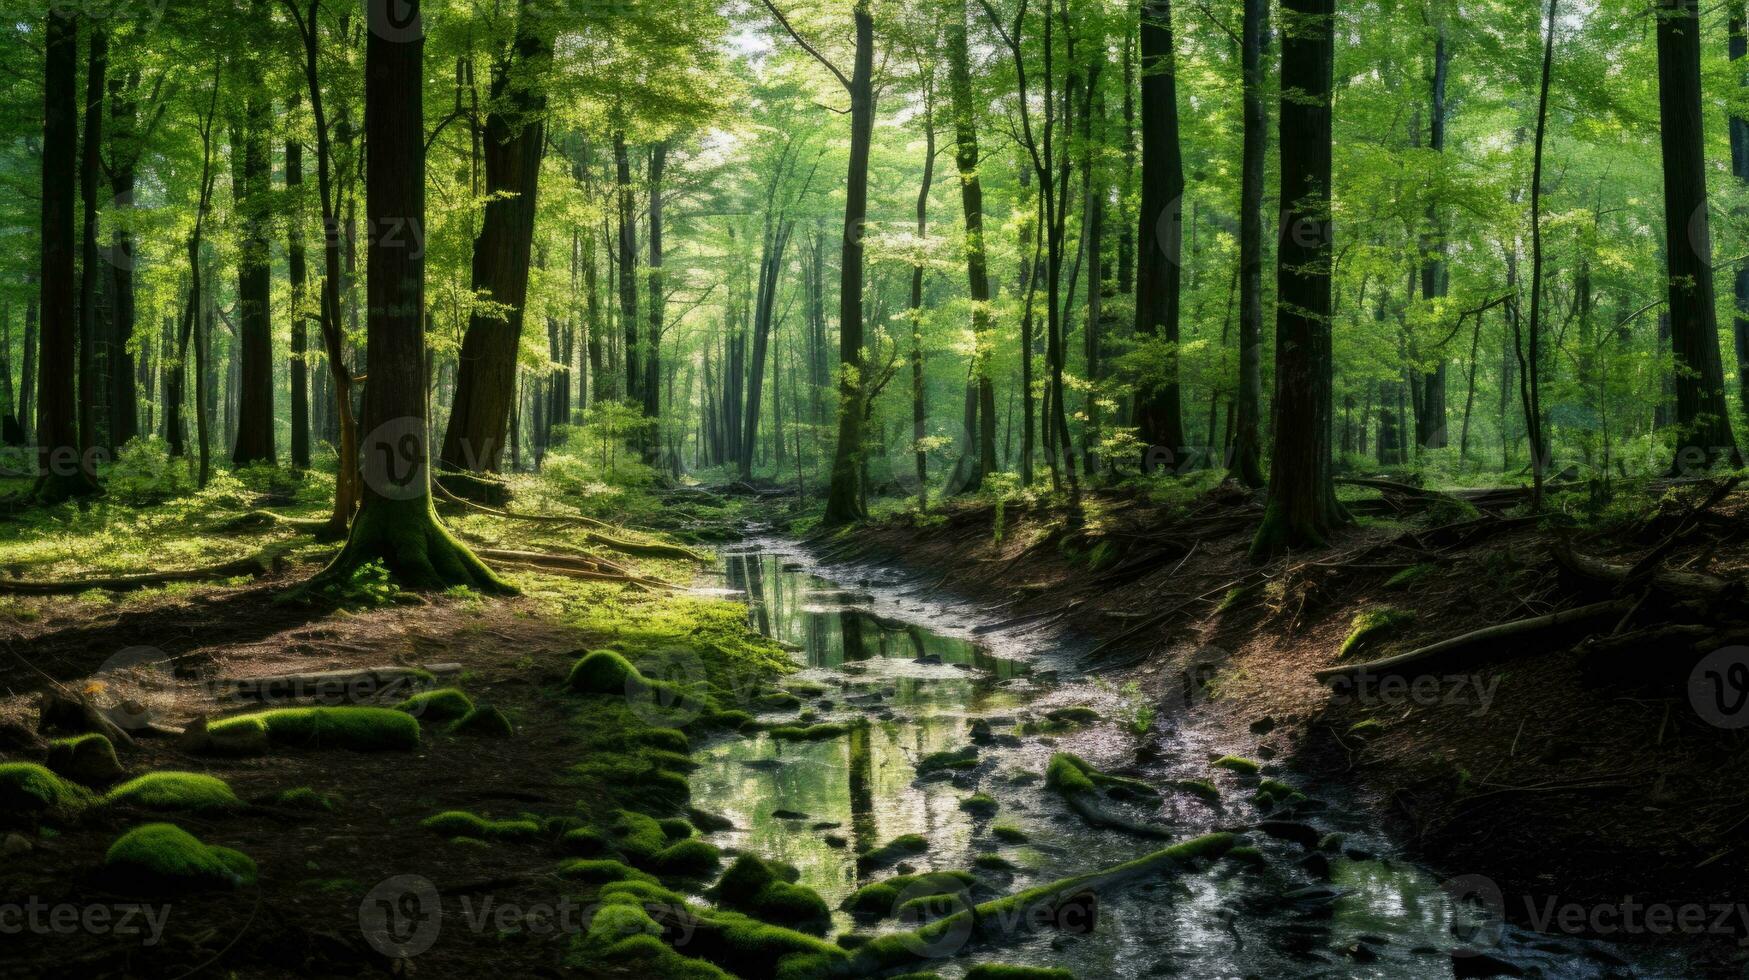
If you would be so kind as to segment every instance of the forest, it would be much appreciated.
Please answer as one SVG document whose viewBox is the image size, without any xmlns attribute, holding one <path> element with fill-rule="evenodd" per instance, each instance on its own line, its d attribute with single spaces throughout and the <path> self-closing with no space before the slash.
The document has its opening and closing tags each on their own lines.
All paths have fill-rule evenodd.
<svg viewBox="0 0 1749 980">
<path fill-rule="evenodd" d="M 1137 976 L 1736 977 L 1749 970 L 1749 791 L 1718 775 L 1749 762 L 1749 470 L 1734 432 L 1749 425 L 1749 4 L 1742 0 L 55 0 L 51 0 L 0 0 L 0 934 L 0 977 L 510 976 L 1036 980 Z"/>
</svg>

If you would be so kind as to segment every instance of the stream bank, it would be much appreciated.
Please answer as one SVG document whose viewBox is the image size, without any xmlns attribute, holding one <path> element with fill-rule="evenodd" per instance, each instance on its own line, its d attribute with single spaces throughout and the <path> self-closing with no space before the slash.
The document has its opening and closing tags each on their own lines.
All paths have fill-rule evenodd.
<svg viewBox="0 0 1749 980">
<path fill-rule="evenodd" d="M 1682 689 L 1652 693 L 1607 674 L 1556 636 L 1493 646 L 1427 675 L 1334 691 L 1315 682 L 1313 673 L 1334 663 L 1358 622 L 1407 611 L 1365 654 L 1376 657 L 1546 609 L 1576 589 L 1548 557 L 1557 533 L 1521 518 L 1458 520 L 1463 535 L 1449 535 L 1449 518 L 1363 522 L 1330 551 L 1257 568 L 1245 556 L 1257 509 L 1249 496 L 1225 484 L 1194 500 L 1157 503 L 1131 492 L 1092 496 L 1083 528 L 1068 531 L 1058 513 L 1017 503 L 949 504 L 920 519 L 908 513 L 814 545 L 829 562 L 901 566 L 919 582 L 941 584 L 1044 647 L 1069 633 L 1087 638 L 1093 655 L 1076 661 L 1114 687 L 1139 686 L 1162 717 L 1180 716 L 1223 752 L 1255 749 L 1305 775 L 1307 792 L 1325 798 L 1345 793 L 1440 879 L 1483 894 L 1512 924 L 1560 938 L 1607 938 L 1635 945 L 1684 947 L 1691 975 L 1740 976 L 1749 928 L 1739 897 L 1747 857 L 1741 843 L 1744 789 L 1715 777 L 1743 764 L 1743 741 L 1696 715 Z M 1734 528 L 1746 518 L 1741 494 L 1716 507 L 1715 539 L 1676 547 L 1671 564 L 1710 562 L 1715 574 L 1741 577 L 1749 560 Z M 1629 565 L 1657 544 L 1646 528 L 1583 530 L 1576 540 Z"/>
</svg>

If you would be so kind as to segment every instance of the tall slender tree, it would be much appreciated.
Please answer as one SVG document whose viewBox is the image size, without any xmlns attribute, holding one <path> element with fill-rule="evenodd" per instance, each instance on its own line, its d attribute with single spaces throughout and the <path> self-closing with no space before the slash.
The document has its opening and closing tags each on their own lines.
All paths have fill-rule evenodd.
<svg viewBox="0 0 1749 980">
<path fill-rule="evenodd" d="M 1263 281 L 1263 202 L 1267 148 L 1267 112 L 1264 100 L 1263 51 L 1270 0 L 1244 0 L 1241 47 L 1243 133 L 1240 198 L 1239 321 L 1239 368 L 1233 441 L 1229 466 L 1233 478 L 1249 489 L 1265 486 L 1261 457 Z"/>
<path fill-rule="evenodd" d="M 365 562 L 381 561 L 394 579 L 412 589 L 441 589 L 461 585 L 497 594 L 512 591 L 441 525 L 432 503 L 424 312 L 425 135 L 422 106 L 423 29 L 419 0 L 367 0 L 365 91 L 365 136 L 370 149 L 366 171 L 367 245 L 367 357 L 371 377 L 364 390 L 362 505 L 344 549 L 314 582 L 323 584 L 347 577 Z"/>
<path fill-rule="evenodd" d="M 1333 83 L 1335 0 L 1283 0 L 1279 123 L 1281 213 L 1277 254 L 1276 390 L 1273 415 L 1276 440 L 1266 513 L 1252 546 L 1253 558 L 1266 558 L 1287 549 L 1321 546 L 1348 517 L 1335 496 L 1331 456 L 1333 362 L 1331 308 L 1332 239 L 1330 206 L 1332 165 L 1331 107 Z"/>
<path fill-rule="evenodd" d="M 1156 458 L 1174 459 L 1185 450 L 1179 381 L 1180 292 L 1182 265 L 1182 202 L 1185 187 L 1176 88 L 1176 66 L 1170 0 L 1144 0 L 1140 27 L 1142 190 L 1139 236 L 1140 247 L 1136 305 L 1136 332 L 1162 347 L 1164 375 L 1146 379 L 1137 392 L 1135 418 L 1148 455 L 1143 466 L 1151 466 Z"/>
</svg>

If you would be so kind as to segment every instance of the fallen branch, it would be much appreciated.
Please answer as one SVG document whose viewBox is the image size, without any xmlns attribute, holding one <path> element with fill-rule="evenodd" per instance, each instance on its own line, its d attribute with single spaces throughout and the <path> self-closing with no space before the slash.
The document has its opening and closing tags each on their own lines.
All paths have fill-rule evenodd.
<svg viewBox="0 0 1749 980">
<path fill-rule="evenodd" d="M 1617 599 L 1559 611 L 1552 614 L 1495 625 L 1454 637 L 1398 655 L 1364 663 L 1329 668 L 1315 673 L 1316 680 L 1327 684 L 1336 679 L 1358 675 L 1399 672 L 1405 666 L 1418 665 L 1458 651 L 1539 631 L 1624 613 L 1634 605 L 1634 599 Z"/>
<path fill-rule="evenodd" d="M 1740 590 L 1742 583 L 1703 573 L 1678 571 L 1661 568 L 1644 568 L 1644 561 L 1633 566 L 1618 565 L 1578 553 L 1564 540 L 1551 545 L 1551 552 L 1557 563 L 1565 570 L 1582 579 L 1610 586 L 1617 590 L 1625 590 L 1643 583 L 1648 584 L 1658 591 L 1684 597 L 1696 597 L 1715 600 Z"/>
<path fill-rule="evenodd" d="M 50 581 L 0 580 L 0 593 L 27 595 L 70 595 L 92 590 L 125 592 L 167 584 L 229 578 L 240 576 L 261 577 L 277 569 L 283 557 L 284 547 L 274 546 L 251 556 L 203 568 L 88 579 Z"/>
<path fill-rule="evenodd" d="M 611 562 L 584 556 L 571 556 L 488 548 L 473 548 L 474 553 L 480 558 L 515 567 L 563 575 L 568 577 L 606 581 L 619 581 L 660 589 L 673 589 L 678 587 L 670 583 L 636 574 Z"/>
</svg>

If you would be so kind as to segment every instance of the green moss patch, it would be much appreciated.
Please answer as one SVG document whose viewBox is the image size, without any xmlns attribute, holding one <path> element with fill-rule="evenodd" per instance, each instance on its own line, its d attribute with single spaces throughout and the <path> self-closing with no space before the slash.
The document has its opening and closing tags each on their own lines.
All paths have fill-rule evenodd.
<svg viewBox="0 0 1749 980">
<path fill-rule="evenodd" d="M 1027 966 L 1020 966 L 1001 964 L 979 964 L 969 968 L 965 975 L 966 980 L 1075 980 L 1075 975 L 1067 969 Z"/>
<path fill-rule="evenodd" d="M 1226 770 L 1242 776 L 1257 776 L 1260 771 L 1260 766 L 1256 761 L 1243 757 L 1228 755 L 1215 760 L 1211 763 L 1211 767 Z"/>
<path fill-rule="evenodd" d="M 1030 841 L 1030 835 L 1021 828 L 1013 824 L 997 823 L 990 828 L 991 835 L 1000 842 L 1011 844 L 1022 844 Z"/>
<path fill-rule="evenodd" d="M 816 891 L 788 880 L 778 867 L 749 855 L 743 855 L 736 860 L 707 894 L 722 907 L 745 913 L 764 922 L 815 935 L 824 935 L 830 924 L 830 911 Z"/>
<path fill-rule="evenodd" d="M 223 779 L 205 774 L 185 772 L 157 772 L 143 775 L 120 785 L 109 791 L 103 798 L 104 803 L 110 805 L 122 804 L 157 810 L 203 811 L 233 809 L 241 806 L 242 802 Z"/>
<path fill-rule="evenodd" d="M 1432 564 L 1422 563 L 1403 569 L 1392 576 L 1385 584 L 1385 588 L 1391 590 L 1402 590 L 1408 588 L 1429 574 L 1437 570 L 1438 566 Z"/>
<path fill-rule="evenodd" d="M 483 705 L 474 708 L 448 726 L 447 732 L 452 735 L 495 738 L 507 738 L 515 735 L 514 727 L 506 716 L 495 706 Z"/>
<path fill-rule="evenodd" d="M 862 869 L 874 869 L 891 866 L 909 857 L 925 853 L 929 847 L 928 839 L 919 834 L 908 834 L 896 837 L 884 844 L 860 854 L 857 859 L 858 867 Z"/>
<path fill-rule="evenodd" d="M 564 878 L 592 884 L 603 884 L 631 880 L 655 883 L 656 879 L 650 875 L 632 868 L 618 861 L 609 859 L 586 859 L 578 858 L 561 862 L 556 874 Z"/>
<path fill-rule="evenodd" d="M 1064 795 L 1092 792 L 1100 788 L 1140 795 L 1158 795 L 1158 791 L 1141 780 L 1105 773 L 1073 753 L 1055 753 L 1047 765 L 1046 776 L 1046 787 Z"/>
<path fill-rule="evenodd" d="M 979 760 L 979 748 L 975 745 L 968 745 L 959 749 L 935 752 L 927 755 L 918 763 L 916 769 L 920 775 L 952 770 L 963 770 L 976 767 Z"/>
<path fill-rule="evenodd" d="M 715 846 L 700 840 L 690 839 L 677 842 L 657 853 L 649 864 L 651 870 L 665 877 L 673 876 L 695 878 L 702 878 L 714 872 L 719 865 L 720 853 Z"/>
<path fill-rule="evenodd" d="M 64 780 L 44 766 L 33 763 L 0 763 L 0 822 L 45 816 L 69 817 L 90 802 L 91 794 L 82 787 Z"/>
<path fill-rule="evenodd" d="M 333 799 L 308 787 L 299 787 L 293 789 L 282 791 L 271 796 L 267 801 L 269 805 L 295 810 L 311 812 L 334 812 L 335 804 Z"/>
<path fill-rule="evenodd" d="M 519 840 L 532 838 L 540 834 L 540 825 L 534 821 L 525 819 L 505 820 L 493 820 L 463 811 L 446 811 L 425 819 L 419 824 L 423 828 L 449 838 L 464 837 L 487 841 Z"/>
<path fill-rule="evenodd" d="M 588 653 L 574 664 L 566 680 L 566 687 L 578 693 L 614 695 L 623 696 L 647 683 L 638 670 L 621 654 L 608 650 L 596 650 Z"/>
<path fill-rule="evenodd" d="M 992 816 L 999 810 L 999 804 L 993 797 L 983 793 L 978 793 L 959 802 L 960 809 L 977 816 Z"/>
<path fill-rule="evenodd" d="M 104 859 L 105 871 L 113 883 L 131 892 L 163 893 L 212 888 L 230 888 L 254 883 L 257 875 L 256 866 L 250 858 L 232 849 L 208 845 L 181 828 L 169 823 L 152 823 L 130 830 L 112 844 Z"/>
<path fill-rule="evenodd" d="M 238 726 L 263 726 L 274 744 L 316 749 L 342 748 L 356 751 L 415 750 L 420 744 L 419 722 L 410 715 L 388 708 L 347 706 L 327 707 L 284 708 L 226 719 L 211 724 L 207 731 L 216 738 L 225 739 L 229 731 Z"/>
<path fill-rule="evenodd" d="M 822 741 L 845 736 L 850 730 L 848 725 L 841 723 L 822 723 L 809 726 L 778 726 L 768 729 L 770 736 L 775 739 L 787 741 Z"/>
<path fill-rule="evenodd" d="M 403 712 L 425 721 L 451 721 L 462 718 L 475 709 L 473 702 L 459 689 L 451 687 L 418 693 L 395 706 L 395 710 Z"/>
<path fill-rule="evenodd" d="M 1340 648 L 1339 656 L 1346 658 L 1360 653 L 1400 634 L 1415 621 L 1416 615 L 1413 611 L 1387 607 L 1378 607 L 1358 613 L 1351 622 L 1351 629 Z"/>
<path fill-rule="evenodd" d="M 99 733 L 89 733 L 72 737 L 53 740 L 48 745 L 47 767 L 58 775 L 88 786 L 103 786 L 123 776 L 124 771 L 108 738 Z"/>
<path fill-rule="evenodd" d="M 1220 791 L 1212 781 L 1204 779 L 1185 779 L 1176 781 L 1173 785 L 1178 789 L 1212 803 L 1218 803 L 1221 797 Z"/>
<path fill-rule="evenodd" d="M 927 896 L 936 896 L 967 892 L 975 885 L 976 879 L 967 872 L 955 871 L 895 876 L 864 886 L 851 894 L 844 902 L 842 907 L 854 916 L 865 919 L 880 919 L 894 914 L 900 902 Z"/>
</svg>

